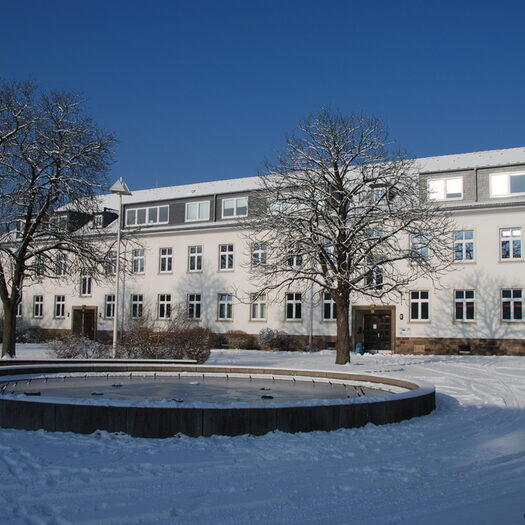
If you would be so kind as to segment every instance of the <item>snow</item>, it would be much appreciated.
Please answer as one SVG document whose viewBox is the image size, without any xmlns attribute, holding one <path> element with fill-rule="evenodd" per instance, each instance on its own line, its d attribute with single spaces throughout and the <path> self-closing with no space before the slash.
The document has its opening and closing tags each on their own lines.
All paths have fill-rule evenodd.
<svg viewBox="0 0 525 525">
<path fill-rule="evenodd" d="M 525 357 L 490 356 L 440 356 L 378 355 L 352 356 L 352 364 L 336 367 L 333 352 L 297 353 L 214 350 L 207 364 L 283 367 L 335 370 L 389 376 L 436 385 L 438 408 L 431 415 L 395 424 L 334 431 L 291 434 L 276 432 L 261 436 L 194 438 L 179 436 L 167 439 L 142 439 L 102 432 L 91 435 L 23 431 L 0 429 L 0 465 L 2 522 L 12 524 L 132 524 L 139 523 L 287 525 L 347 524 L 380 525 L 524 524 L 525 503 Z M 19 357 L 44 356 L 45 347 L 20 345 Z"/>
</svg>

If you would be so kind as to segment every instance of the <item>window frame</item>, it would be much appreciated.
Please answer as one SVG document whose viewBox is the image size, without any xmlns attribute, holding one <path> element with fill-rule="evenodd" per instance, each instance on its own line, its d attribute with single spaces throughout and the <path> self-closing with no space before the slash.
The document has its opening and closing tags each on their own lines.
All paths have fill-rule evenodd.
<svg viewBox="0 0 525 525">
<path fill-rule="evenodd" d="M 157 299 L 157 319 L 162 320 L 167 320 L 171 319 L 172 309 L 171 294 L 158 294 Z"/>
<path fill-rule="evenodd" d="M 211 209 L 210 200 L 203 200 L 201 201 L 193 201 L 185 203 L 185 222 L 202 222 L 210 220 L 211 213 Z M 197 206 L 197 218 L 192 219 L 188 217 L 188 211 L 190 206 Z M 201 216 L 201 205 L 204 204 L 207 206 L 207 217 Z"/>
<path fill-rule="evenodd" d="M 112 275 L 116 275 L 117 259 L 117 251 L 115 250 L 112 250 L 108 251 L 106 260 L 104 265 L 104 269 L 105 275 L 109 276 Z"/>
<path fill-rule="evenodd" d="M 500 294 L 501 322 L 506 323 L 520 323 L 524 322 L 523 309 L 523 288 L 502 288 Z M 511 312 L 511 318 L 504 318 L 505 308 L 504 303 L 509 302 L 509 312 Z M 516 318 L 515 314 L 517 310 L 516 303 L 519 303 L 519 306 L 521 314 L 519 318 Z M 504 297 L 504 292 L 510 292 L 510 297 Z M 519 297 L 514 297 L 515 292 L 519 292 Z"/>
<path fill-rule="evenodd" d="M 187 293 L 187 299 L 186 303 L 187 305 L 187 311 L 186 309 L 188 319 L 197 320 L 202 320 L 202 294 L 198 292 Z M 193 309 L 193 315 L 191 314 Z"/>
<path fill-rule="evenodd" d="M 461 323 L 471 323 L 476 322 L 476 290 L 472 289 L 455 289 L 453 292 L 453 298 L 454 302 L 453 315 L 454 322 Z M 463 316 L 462 318 L 458 318 L 458 305 L 461 305 L 461 309 Z M 472 317 L 468 319 L 469 305 L 472 309 Z M 464 297 L 459 297 L 457 296 L 462 293 Z M 467 294 L 472 294 L 472 297 L 467 297 Z"/>
<path fill-rule="evenodd" d="M 141 227 L 143 226 L 160 225 L 169 224 L 169 205 L 158 205 L 154 206 L 147 206 L 126 208 L 125 213 L 125 227 L 133 226 L 137 226 Z M 160 221 L 161 209 L 167 209 L 167 216 L 166 220 Z M 157 221 L 150 221 L 151 210 L 156 210 Z M 138 222 L 138 218 L 139 212 L 144 213 L 144 222 Z M 132 221 L 129 220 L 129 216 L 133 211 L 135 215 L 135 219 Z"/>
<path fill-rule="evenodd" d="M 88 269 L 82 269 L 80 276 L 80 297 L 92 297 L 93 287 L 92 276 Z"/>
<path fill-rule="evenodd" d="M 217 293 L 217 321 L 233 321 L 233 294 L 225 292 L 223 293 Z M 221 312 L 224 311 L 226 315 L 222 317 Z M 228 297 L 230 299 L 220 299 L 222 298 Z"/>
<path fill-rule="evenodd" d="M 325 291 L 322 296 L 322 322 L 336 322 L 337 318 L 337 309 L 336 304 L 332 297 L 330 293 Z M 328 317 L 326 315 L 328 307 L 330 314 Z"/>
<path fill-rule="evenodd" d="M 251 244 L 251 268 L 255 268 L 267 265 L 268 255 L 268 242 L 256 242 Z"/>
<path fill-rule="evenodd" d="M 235 248 L 233 243 L 219 244 L 219 271 L 234 271 L 234 256 Z M 223 251 L 223 248 L 228 248 L 231 247 L 231 250 Z M 224 266 L 222 265 L 224 260 Z"/>
<path fill-rule="evenodd" d="M 250 321 L 254 321 L 261 322 L 267 321 L 267 294 L 263 292 L 254 292 L 250 294 Z"/>
<path fill-rule="evenodd" d="M 32 317 L 36 319 L 40 319 L 43 318 L 43 312 L 44 296 L 39 294 L 40 295 L 33 295 L 33 313 Z"/>
<path fill-rule="evenodd" d="M 300 322 L 303 320 L 302 293 L 300 292 L 285 292 L 285 322 Z M 291 311 L 292 315 L 288 316 Z M 297 312 L 299 313 L 297 316 Z"/>
<path fill-rule="evenodd" d="M 248 196 L 243 196 L 241 197 L 235 197 L 223 198 L 221 206 L 221 219 L 231 219 L 248 216 L 248 211 L 249 201 Z M 232 206 L 233 214 L 231 215 L 225 215 L 226 202 L 233 201 L 233 208 Z M 246 201 L 245 206 L 239 206 L 238 201 Z M 245 213 L 239 213 L 238 209 L 246 208 Z"/>
<path fill-rule="evenodd" d="M 499 258 L 500 262 L 523 261 L 523 230 L 521 226 L 515 227 L 507 227 L 499 228 Z M 509 245 L 509 257 L 503 257 L 503 243 L 508 241 Z M 519 256 L 515 257 L 514 255 L 515 251 L 515 242 L 519 242 Z M 515 230 L 519 230 L 519 235 L 515 240 L 513 234 Z M 509 231 L 510 235 L 506 237 L 502 236 L 504 231 Z"/>
<path fill-rule="evenodd" d="M 145 273 L 145 249 L 143 248 L 141 249 L 136 249 L 132 250 L 132 264 L 131 273 L 134 274 L 140 275 Z M 140 254 L 137 252 L 143 252 Z"/>
<path fill-rule="evenodd" d="M 188 247 L 188 272 L 194 273 L 198 273 L 203 271 L 203 245 L 192 245 Z M 192 270 L 192 260 L 195 264 L 195 268 Z M 198 249 L 198 251 L 192 252 L 192 249 Z"/>
<path fill-rule="evenodd" d="M 501 198 L 519 196 L 525 195 L 525 191 L 521 192 L 512 192 L 512 177 L 516 177 L 521 176 L 525 177 L 525 171 L 494 173 L 489 174 L 489 198 Z M 505 192 L 499 193 L 494 193 L 495 180 L 497 176 L 500 180 L 505 178 Z"/>
<path fill-rule="evenodd" d="M 464 199 L 464 183 L 463 176 L 453 176 L 449 177 L 429 178 L 427 180 L 427 194 L 429 200 L 438 201 L 458 201 Z M 453 181 L 461 181 L 461 191 L 460 196 L 453 196 L 449 197 L 448 195 L 456 195 L 457 193 L 453 193 L 447 189 L 448 184 Z M 439 196 L 433 196 L 436 192 L 431 191 L 430 187 L 432 183 L 443 183 L 442 193 L 439 194 Z"/>
<path fill-rule="evenodd" d="M 104 298 L 104 318 L 107 319 L 114 319 L 115 317 L 115 294 L 106 294 Z M 112 300 L 108 299 L 112 297 Z M 108 307 L 109 309 L 109 314 L 108 311 Z"/>
<path fill-rule="evenodd" d="M 131 305 L 130 312 L 130 317 L 133 319 L 139 319 L 143 317 L 144 313 L 144 294 L 130 294 Z"/>
<path fill-rule="evenodd" d="M 159 273 L 166 274 L 173 273 L 173 247 L 164 247 L 159 249 Z M 163 269 L 163 262 L 165 266 L 165 269 Z"/>
<path fill-rule="evenodd" d="M 55 257 L 55 274 L 57 277 L 61 277 L 66 275 L 67 273 L 67 258 L 66 254 L 62 253 L 57 253 Z"/>
<path fill-rule="evenodd" d="M 453 262 L 456 264 L 467 264 L 476 262 L 475 251 L 476 253 L 475 242 L 475 233 L 474 229 L 466 229 L 462 230 L 455 230 L 453 233 Z M 467 247 L 468 243 L 472 245 L 472 259 L 466 259 L 467 251 Z M 456 259 L 457 250 L 457 246 L 461 246 L 461 251 L 462 259 Z M 465 234 L 469 234 L 467 233 L 472 233 L 472 238 L 470 239 L 466 238 Z M 463 238 L 459 239 L 456 238 L 458 234 L 463 234 Z"/>
<path fill-rule="evenodd" d="M 65 295 L 61 294 L 59 295 L 55 295 L 54 298 L 54 318 L 57 319 L 61 319 L 65 318 Z"/>
<path fill-rule="evenodd" d="M 409 290 L 409 318 L 410 322 L 421 323 L 426 323 L 430 322 L 430 294 L 429 290 Z M 417 304 L 418 306 L 417 310 L 418 314 L 418 318 L 413 316 L 413 304 Z M 427 316 L 423 318 L 423 311 L 422 307 L 423 303 L 427 305 Z M 415 293 L 419 294 L 417 298 L 412 297 Z M 426 297 L 421 297 L 421 294 L 426 294 Z"/>
</svg>

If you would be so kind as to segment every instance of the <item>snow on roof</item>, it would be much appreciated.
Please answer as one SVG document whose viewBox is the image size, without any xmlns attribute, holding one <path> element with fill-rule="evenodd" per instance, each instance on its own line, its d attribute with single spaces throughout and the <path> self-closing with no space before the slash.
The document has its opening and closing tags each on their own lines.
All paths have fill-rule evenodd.
<svg viewBox="0 0 525 525">
<path fill-rule="evenodd" d="M 205 182 L 140 190 L 132 190 L 132 195 L 123 197 L 123 204 L 129 204 L 204 196 L 216 194 L 243 192 L 254 190 L 260 187 L 259 177 L 249 177 Z M 487 166 L 498 166 L 520 164 L 525 164 L 525 147 L 514 148 L 430 157 L 415 159 L 416 166 L 421 173 L 480 168 Z M 101 206 L 118 209 L 118 197 L 113 194 L 101 195 Z"/>
<path fill-rule="evenodd" d="M 424 173 L 454 170 L 471 169 L 485 167 L 493 167 L 506 165 L 525 164 L 525 147 L 517 147 L 519 148 L 502 149 L 450 155 L 421 158 L 415 160 L 420 172 Z"/>
</svg>

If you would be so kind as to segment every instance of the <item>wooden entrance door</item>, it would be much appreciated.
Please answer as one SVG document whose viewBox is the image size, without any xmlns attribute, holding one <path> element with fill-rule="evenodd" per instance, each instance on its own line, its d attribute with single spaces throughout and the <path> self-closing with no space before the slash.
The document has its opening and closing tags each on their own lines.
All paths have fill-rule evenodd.
<svg viewBox="0 0 525 525">
<path fill-rule="evenodd" d="M 73 308 L 72 332 L 73 334 L 91 339 L 95 339 L 96 329 L 96 310 L 93 308 Z"/>
<path fill-rule="evenodd" d="M 373 350 L 391 350 L 391 316 L 389 312 L 384 314 L 364 314 L 364 348 L 366 351 Z"/>
</svg>

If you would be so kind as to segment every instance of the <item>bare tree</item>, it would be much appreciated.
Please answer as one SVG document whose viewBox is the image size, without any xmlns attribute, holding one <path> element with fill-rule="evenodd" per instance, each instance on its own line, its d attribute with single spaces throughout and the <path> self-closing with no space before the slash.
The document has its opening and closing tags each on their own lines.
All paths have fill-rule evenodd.
<svg viewBox="0 0 525 525">
<path fill-rule="evenodd" d="M 3 305 L 4 323 L 2 355 L 15 355 L 16 311 L 24 282 L 31 279 L 69 274 L 82 268 L 88 273 L 107 256 L 107 251 L 94 229 L 88 226 L 98 211 L 96 195 L 107 186 L 105 175 L 111 160 L 111 147 L 115 138 L 102 132 L 83 112 L 83 101 L 78 95 L 61 92 L 46 93 L 27 82 L 0 83 L 0 296 Z M 107 211 L 101 215 L 102 221 L 112 221 L 116 217 Z"/>
<path fill-rule="evenodd" d="M 261 180 L 261 189 L 255 211 L 246 222 L 251 242 L 260 250 L 262 245 L 269 253 L 264 264 L 252 264 L 253 277 L 261 292 L 281 292 L 302 286 L 311 287 L 319 293 L 328 292 L 336 304 L 337 322 L 336 363 L 345 365 L 349 360 L 350 342 L 349 320 L 351 297 L 370 296 L 379 302 L 394 294 L 404 292 L 408 284 L 421 277 L 439 278 L 451 263 L 451 223 L 445 212 L 422 192 L 416 165 L 404 155 L 393 151 L 383 124 L 380 120 L 361 115 L 344 116 L 323 110 L 299 124 L 297 133 L 287 138 L 285 149 L 274 164 L 269 164 Z"/>
</svg>

